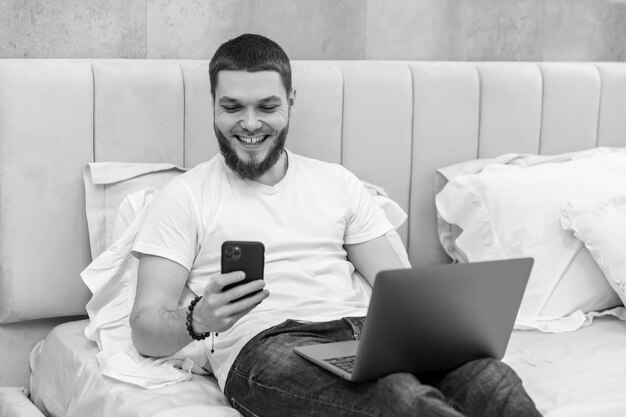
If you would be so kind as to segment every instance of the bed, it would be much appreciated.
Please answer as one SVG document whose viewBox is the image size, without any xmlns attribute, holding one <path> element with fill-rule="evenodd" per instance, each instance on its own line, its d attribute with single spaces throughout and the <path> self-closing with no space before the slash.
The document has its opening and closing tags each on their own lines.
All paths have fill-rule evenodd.
<svg viewBox="0 0 626 417">
<path fill-rule="evenodd" d="M 617 243 L 625 235 L 623 162 L 626 144 L 626 63 L 293 61 L 294 83 L 298 96 L 287 145 L 294 152 L 344 165 L 371 186 L 372 192 L 397 220 L 397 237 L 412 264 L 473 261 L 529 253 L 542 261 L 503 359 L 516 370 L 544 416 L 619 416 L 626 414 L 626 388 L 620 383 L 626 367 L 626 326 L 623 302 L 624 258 Z M 151 379 L 105 367 L 106 345 L 127 348 L 127 339 L 117 337 L 125 328 L 123 314 L 105 322 L 94 319 L 111 304 L 98 302 L 120 296 L 126 304 L 132 293 L 103 294 L 104 281 L 89 273 L 118 250 L 118 270 L 129 267 L 120 242 L 132 238 L 132 225 L 151 194 L 172 177 L 211 157 L 217 150 L 212 124 L 206 61 L 106 60 L 0 60 L 0 352 L 5 359 L 0 367 L 0 415 L 35 416 L 237 415 L 218 389 L 215 379 L 198 368 L 198 346 L 162 363 L 151 363 Z M 548 196 L 556 210 L 541 228 L 531 214 L 521 220 L 505 216 L 493 224 L 478 217 L 528 209 L 521 202 L 545 209 Z M 527 248 L 523 243 L 527 237 L 552 240 Z M 486 231 L 479 226 L 487 223 L 500 226 Z M 511 243 L 503 238 L 513 224 Z"/>
</svg>

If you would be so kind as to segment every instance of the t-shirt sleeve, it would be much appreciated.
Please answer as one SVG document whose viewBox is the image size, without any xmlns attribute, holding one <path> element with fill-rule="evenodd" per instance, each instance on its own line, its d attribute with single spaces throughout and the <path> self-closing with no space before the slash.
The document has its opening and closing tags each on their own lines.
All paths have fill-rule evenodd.
<svg viewBox="0 0 626 417">
<path fill-rule="evenodd" d="M 151 205 L 145 221 L 133 245 L 132 250 L 133 255 L 145 254 L 159 256 L 177 262 L 190 271 L 198 249 L 200 218 L 196 202 L 188 185 L 177 177 L 166 185 Z"/>
<path fill-rule="evenodd" d="M 368 241 L 374 239 L 383 235 L 389 231 L 393 230 L 393 227 L 385 215 L 382 209 L 374 202 L 369 193 L 361 181 L 353 174 L 345 170 L 345 178 L 347 190 L 348 202 L 348 216 L 346 230 L 344 236 L 344 244 L 356 244 Z"/>
</svg>

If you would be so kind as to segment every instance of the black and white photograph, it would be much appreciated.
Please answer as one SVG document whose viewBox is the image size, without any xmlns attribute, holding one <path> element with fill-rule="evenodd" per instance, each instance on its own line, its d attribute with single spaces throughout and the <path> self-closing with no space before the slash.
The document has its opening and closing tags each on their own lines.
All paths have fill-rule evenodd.
<svg viewBox="0 0 626 417">
<path fill-rule="evenodd" d="M 0 417 L 626 417 L 626 94 L 626 0 L 0 0 L 0 358 Z"/>
</svg>

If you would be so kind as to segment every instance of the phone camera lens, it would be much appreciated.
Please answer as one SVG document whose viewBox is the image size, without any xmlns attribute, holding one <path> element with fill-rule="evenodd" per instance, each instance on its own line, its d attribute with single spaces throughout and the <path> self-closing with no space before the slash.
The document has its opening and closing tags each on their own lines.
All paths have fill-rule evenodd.
<svg viewBox="0 0 626 417">
<path fill-rule="evenodd" d="M 234 249 L 234 254 L 236 255 L 240 255 L 241 253 L 241 248 L 239 246 L 235 246 Z"/>
</svg>

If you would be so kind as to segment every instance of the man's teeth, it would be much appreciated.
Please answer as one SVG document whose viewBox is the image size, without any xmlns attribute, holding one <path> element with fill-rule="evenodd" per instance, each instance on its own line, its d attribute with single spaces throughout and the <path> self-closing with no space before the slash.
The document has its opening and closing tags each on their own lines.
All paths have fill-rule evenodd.
<svg viewBox="0 0 626 417">
<path fill-rule="evenodd" d="M 261 136 L 251 136 L 253 137 L 247 136 L 238 136 L 239 139 L 246 144 L 250 145 L 251 144 L 256 144 L 261 142 L 265 137 L 264 135 L 259 135 Z"/>
</svg>

